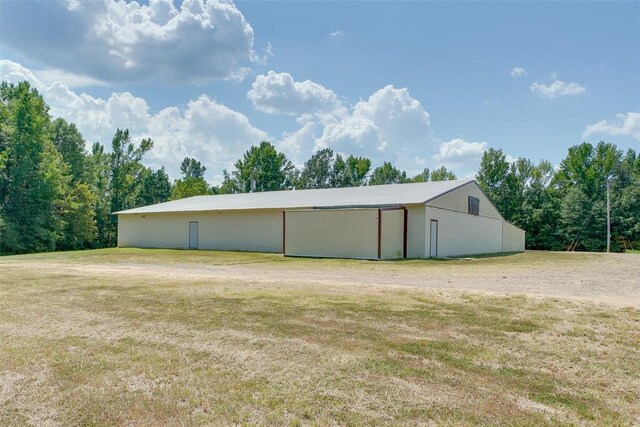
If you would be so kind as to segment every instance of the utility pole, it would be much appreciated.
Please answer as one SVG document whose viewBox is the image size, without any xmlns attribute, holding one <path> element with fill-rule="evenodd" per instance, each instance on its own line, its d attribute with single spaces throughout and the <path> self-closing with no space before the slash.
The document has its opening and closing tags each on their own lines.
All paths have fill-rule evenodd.
<svg viewBox="0 0 640 427">
<path fill-rule="evenodd" d="M 610 253 L 610 177 L 607 177 L 606 187 L 607 193 L 607 243 L 607 247 L 606 251 Z"/>
</svg>

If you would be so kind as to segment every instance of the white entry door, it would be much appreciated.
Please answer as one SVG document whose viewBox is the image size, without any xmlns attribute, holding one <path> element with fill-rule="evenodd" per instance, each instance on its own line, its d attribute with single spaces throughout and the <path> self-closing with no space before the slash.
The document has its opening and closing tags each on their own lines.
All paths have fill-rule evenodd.
<svg viewBox="0 0 640 427">
<path fill-rule="evenodd" d="M 198 249 L 198 222 L 189 222 L 189 249 Z"/>
<path fill-rule="evenodd" d="M 430 257 L 434 258 L 438 256 L 438 220 L 430 220 Z"/>
</svg>

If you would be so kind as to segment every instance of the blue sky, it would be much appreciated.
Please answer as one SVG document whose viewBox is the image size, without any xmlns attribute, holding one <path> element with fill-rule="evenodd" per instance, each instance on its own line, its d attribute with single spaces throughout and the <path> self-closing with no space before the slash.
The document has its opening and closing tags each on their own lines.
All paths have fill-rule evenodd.
<svg viewBox="0 0 640 427">
<path fill-rule="evenodd" d="M 98 140 L 108 145 L 116 127 L 129 127 L 136 138 L 151 137 L 157 143 L 145 162 L 153 166 L 165 165 L 171 176 L 177 178 L 179 161 L 186 155 L 197 157 L 208 167 L 207 178 L 213 182 L 251 145 L 267 138 L 300 165 L 318 148 L 329 147 L 338 152 L 369 156 L 376 165 L 387 159 L 410 173 L 444 164 L 462 177 L 474 176 L 483 151 L 491 147 L 503 149 L 509 156 L 560 162 L 571 145 L 602 140 L 616 143 L 621 149 L 640 149 L 640 2 L 505 2 L 430 2 L 342 2 L 206 1 L 119 3 L 111 1 L 9 1 L 0 3 L 1 78 L 13 81 L 28 79 L 41 91 L 51 106 L 51 113 L 76 123 L 89 143 Z"/>
</svg>

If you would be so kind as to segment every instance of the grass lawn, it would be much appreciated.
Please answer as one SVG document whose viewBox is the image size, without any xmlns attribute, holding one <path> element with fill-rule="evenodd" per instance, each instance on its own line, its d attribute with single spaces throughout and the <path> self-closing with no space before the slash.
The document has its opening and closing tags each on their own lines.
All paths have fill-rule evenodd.
<svg viewBox="0 0 640 427">
<path fill-rule="evenodd" d="M 256 269 L 279 263 L 287 269 L 320 262 L 328 269 L 411 269 L 452 268 L 448 261 L 379 262 L 282 258 L 278 255 L 188 251 L 111 249 L 0 258 L 0 425 L 159 425 L 238 424 L 315 425 L 340 424 L 359 425 L 439 423 L 466 424 L 555 425 L 559 424 L 627 425 L 640 424 L 640 311 L 561 299 L 487 295 L 394 287 L 330 286 L 320 283 L 303 287 L 284 284 L 268 285 L 239 278 L 160 276 L 124 274 L 95 266 L 131 265 L 142 270 L 156 266 L 179 266 L 182 270 L 198 266 L 246 264 Z M 525 254 L 512 257 L 494 257 L 477 260 L 478 266 L 533 265 L 543 262 L 574 263 L 588 262 L 588 258 L 552 257 L 542 254 Z M 64 268 L 69 264 L 85 266 L 84 272 Z"/>
</svg>

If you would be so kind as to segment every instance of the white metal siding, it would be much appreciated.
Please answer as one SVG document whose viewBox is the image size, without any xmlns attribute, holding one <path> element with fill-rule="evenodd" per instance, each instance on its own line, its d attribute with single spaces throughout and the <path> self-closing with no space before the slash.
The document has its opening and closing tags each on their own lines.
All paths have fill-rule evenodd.
<svg viewBox="0 0 640 427">
<path fill-rule="evenodd" d="M 525 231 L 503 220 L 503 252 L 520 252 L 525 250 Z"/>
<path fill-rule="evenodd" d="M 286 211 L 285 248 L 285 254 L 295 256 L 328 257 L 374 259 L 378 258 L 378 209 L 342 209 L 338 210 L 320 210 Z"/>
<path fill-rule="evenodd" d="M 261 211 L 233 211 L 165 214 L 120 214 L 118 221 L 118 246 L 125 247 L 181 248 L 186 249 L 189 245 L 189 222 L 198 222 L 198 249 L 232 250 L 270 252 L 280 252 L 282 248 L 282 210 L 263 210 Z"/>
<path fill-rule="evenodd" d="M 431 206 L 468 214 L 468 197 L 471 196 L 478 198 L 480 202 L 479 206 L 480 212 L 478 215 L 498 219 L 502 219 L 502 217 L 489 200 L 482 192 L 475 182 L 469 182 L 469 183 L 437 198 L 427 203 L 427 206 Z"/>
<path fill-rule="evenodd" d="M 198 222 L 198 248 L 203 249 L 236 250 L 270 252 L 281 252 L 283 240 L 282 209 L 250 209 L 185 212 L 119 214 L 118 246 L 128 246 L 169 248 L 189 248 L 189 222 Z M 407 204 L 407 257 L 412 258 L 428 257 L 430 253 L 430 219 L 438 219 L 438 256 L 450 256 L 519 251 L 524 250 L 524 231 L 505 222 L 474 182 L 470 182 L 424 204 Z M 286 252 L 291 255 L 360 258 L 374 259 L 378 257 L 378 208 L 310 210 L 287 210 Z M 404 214 L 402 210 L 383 210 L 381 248 L 383 258 L 402 256 Z M 434 188 L 408 185 L 374 190 L 370 194 L 363 190 L 356 194 L 374 197 L 383 196 L 380 200 L 391 201 L 394 191 L 406 189 L 412 200 L 417 199 L 424 189 L 425 195 Z M 468 196 L 478 197 L 480 201 L 480 216 L 468 215 Z M 319 196 L 326 194 L 346 202 L 348 193 L 338 192 L 306 193 L 318 196 L 317 203 L 328 203 Z M 272 194 L 260 197 L 286 197 Z M 246 199 L 252 203 L 253 196 Z"/>
<path fill-rule="evenodd" d="M 146 247 L 187 249 L 189 237 L 189 225 L 190 217 L 183 214 L 131 215 L 124 215 L 120 214 L 118 217 L 118 247 Z"/>
<path fill-rule="evenodd" d="M 394 210 L 390 210 L 382 211 L 381 237 L 381 259 L 392 259 L 403 258 L 404 254 L 404 209 L 396 209 Z"/>
<path fill-rule="evenodd" d="M 491 253 L 498 253 L 502 251 L 502 220 L 477 216 L 435 208 L 426 207 L 426 220 L 428 224 L 432 218 L 438 221 L 438 257 L 444 257 Z"/>
</svg>

